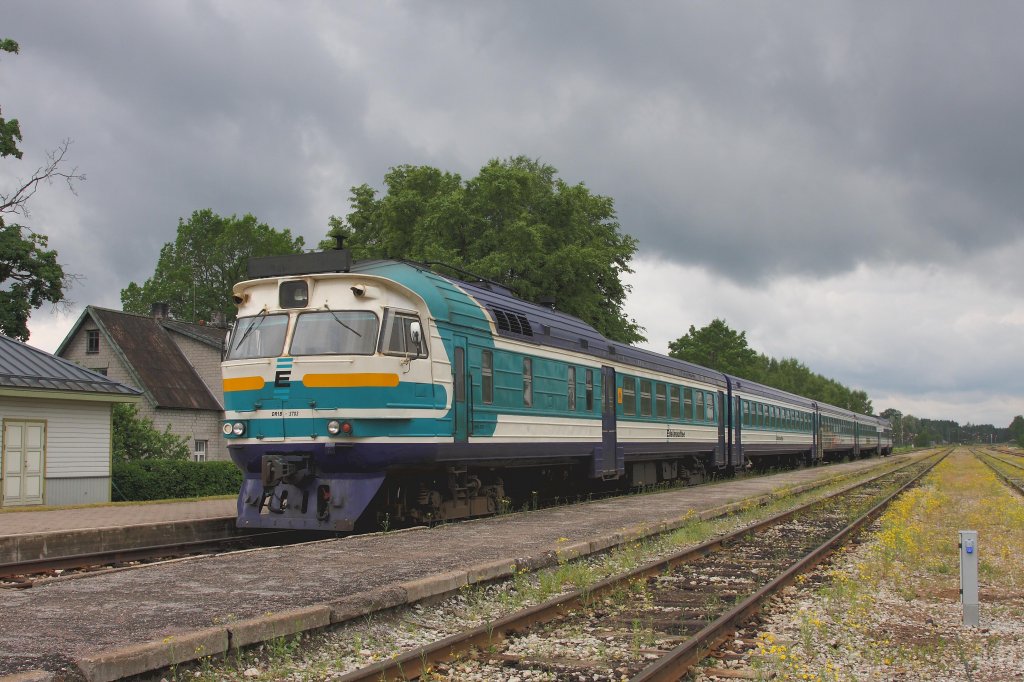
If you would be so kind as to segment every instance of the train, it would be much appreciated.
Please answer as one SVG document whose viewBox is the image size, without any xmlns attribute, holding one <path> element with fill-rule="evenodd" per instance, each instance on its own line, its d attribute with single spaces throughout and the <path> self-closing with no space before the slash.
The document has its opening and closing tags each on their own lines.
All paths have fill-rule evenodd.
<svg viewBox="0 0 1024 682">
<path fill-rule="evenodd" d="M 326 251 L 250 259 L 248 279 L 232 287 L 238 316 L 226 341 L 222 365 L 225 414 L 222 427 L 231 459 L 243 472 L 237 519 L 238 527 L 346 532 L 376 523 L 425 523 L 499 513 L 518 500 L 545 495 L 568 500 L 601 491 L 701 481 L 749 467 L 807 464 L 892 453 L 892 432 L 888 420 L 860 414 L 606 338 L 588 324 L 547 304 L 529 303 L 495 282 L 421 263 L 398 260 L 356 261 L 340 246 Z"/>
</svg>

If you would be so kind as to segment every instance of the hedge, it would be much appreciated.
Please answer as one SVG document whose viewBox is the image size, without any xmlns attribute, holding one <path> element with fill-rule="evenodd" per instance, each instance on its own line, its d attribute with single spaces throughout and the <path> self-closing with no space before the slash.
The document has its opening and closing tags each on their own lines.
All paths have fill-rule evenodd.
<svg viewBox="0 0 1024 682">
<path fill-rule="evenodd" d="M 124 462 L 114 461 L 113 466 L 113 501 L 141 501 L 188 498 L 230 494 L 237 494 L 241 487 L 242 473 L 232 462 L 220 461 L 197 462 L 185 460 L 159 459 L 148 459 Z"/>
</svg>

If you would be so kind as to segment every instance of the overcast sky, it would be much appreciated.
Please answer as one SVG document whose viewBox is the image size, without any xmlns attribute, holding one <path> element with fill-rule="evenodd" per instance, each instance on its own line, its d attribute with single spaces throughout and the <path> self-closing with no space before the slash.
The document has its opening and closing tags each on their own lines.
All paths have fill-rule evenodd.
<svg viewBox="0 0 1024 682">
<path fill-rule="evenodd" d="M 67 158 L 88 176 L 75 195 L 55 184 L 35 195 L 26 224 L 49 237 L 67 271 L 82 276 L 71 291 L 72 309 L 60 315 L 44 307 L 30 319 L 31 344 L 52 352 L 86 304 L 120 308 L 119 289 L 152 275 L 161 244 L 173 240 L 178 220 L 203 207 L 225 215 L 251 213 L 314 244 L 326 233 L 328 216 L 347 214 L 349 187 L 366 182 L 379 188 L 389 166 L 421 163 L 473 177 L 488 160 L 523 154 L 555 166 L 563 179 L 614 199 L 623 231 L 640 239 L 627 312 L 647 329 L 648 348 L 665 353 L 669 341 L 719 316 L 770 357 L 796 357 L 815 371 L 869 393 L 877 412 L 892 407 L 917 416 L 1005 426 L 1024 409 L 1021 341 L 1024 336 L 1024 87 L 1024 4 L 1017 2 L 525 2 L 189 2 L 4 0 L 2 36 L 18 40 L 22 54 L 0 56 L 0 106 L 4 117 L 21 120 L 24 159 L 0 161 L 0 190 L 29 175 L 64 138 L 74 140 Z"/>
</svg>

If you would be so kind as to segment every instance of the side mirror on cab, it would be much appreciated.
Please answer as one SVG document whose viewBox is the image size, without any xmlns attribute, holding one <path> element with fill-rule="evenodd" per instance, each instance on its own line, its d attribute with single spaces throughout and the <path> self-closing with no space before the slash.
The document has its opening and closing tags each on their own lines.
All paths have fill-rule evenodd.
<svg viewBox="0 0 1024 682">
<path fill-rule="evenodd" d="M 417 355 L 423 355 L 423 342 L 421 325 L 419 321 L 413 321 L 410 325 L 409 331 L 411 342 L 415 345 Z"/>
</svg>

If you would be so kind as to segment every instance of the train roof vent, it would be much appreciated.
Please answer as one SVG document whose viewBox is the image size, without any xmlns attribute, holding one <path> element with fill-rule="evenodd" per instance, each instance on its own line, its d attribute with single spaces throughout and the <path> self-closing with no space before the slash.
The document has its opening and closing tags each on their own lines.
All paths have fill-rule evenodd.
<svg viewBox="0 0 1024 682">
<path fill-rule="evenodd" d="M 494 315 L 499 330 L 521 335 L 526 336 L 533 336 L 533 330 L 527 318 L 521 314 L 512 311 L 508 311 L 497 308 L 492 308 Z"/>
</svg>

